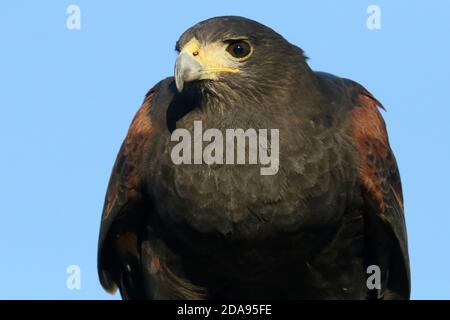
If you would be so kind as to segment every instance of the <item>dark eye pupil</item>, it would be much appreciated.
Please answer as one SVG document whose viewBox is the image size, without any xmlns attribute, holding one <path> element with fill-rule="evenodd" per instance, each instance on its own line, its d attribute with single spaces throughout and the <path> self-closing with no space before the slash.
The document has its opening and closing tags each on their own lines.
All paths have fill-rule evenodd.
<svg viewBox="0 0 450 320">
<path fill-rule="evenodd" d="M 243 42 L 237 42 L 231 44 L 228 49 L 231 55 L 237 58 L 242 58 L 246 56 L 250 53 L 250 47 L 247 43 Z"/>
<path fill-rule="evenodd" d="M 236 56 L 240 56 L 244 54 L 245 52 L 245 51 L 244 47 L 240 44 L 236 44 L 233 49 L 233 53 L 234 52 Z"/>
</svg>

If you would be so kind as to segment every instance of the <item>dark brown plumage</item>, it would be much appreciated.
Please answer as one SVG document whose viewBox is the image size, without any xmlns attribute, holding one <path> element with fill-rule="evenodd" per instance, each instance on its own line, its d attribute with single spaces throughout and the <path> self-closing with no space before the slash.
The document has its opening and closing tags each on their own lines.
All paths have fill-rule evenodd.
<svg viewBox="0 0 450 320">
<path fill-rule="evenodd" d="M 256 22 L 238 17 L 221 17 L 204 21 L 185 32 L 176 45 L 180 53 L 174 78 L 167 78 L 150 90 L 132 123 L 116 160 L 107 191 L 100 233 L 98 263 L 101 284 L 109 291 L 119 288 L 123 298 L 186 299 L 247 298 L 333 299 L 364 299 L 368 298 L 409 299 L 409 265 L 400 178 L 394 156 L 390 148 L 384 122 L 378 110 L 381 104 L 358 83 L 328 74 L 313 72 L 307 65 L 302 50 L 292 45 L 272 30 Z M 169 139 L 176 128 L 184 128 L 191 132 L 195 120 L 201 120 L 204 128 L 216 128 L 223 131 L 228 128 L 280 129 L 280 166 L 277 175 L 262 177 L 256 165 L 174 165 L 169 155 L 175 143 Z M 382 274 L 381 290 L 368 290 L 366 267 L 374 264 L 379 266 Z"/>
</svg>

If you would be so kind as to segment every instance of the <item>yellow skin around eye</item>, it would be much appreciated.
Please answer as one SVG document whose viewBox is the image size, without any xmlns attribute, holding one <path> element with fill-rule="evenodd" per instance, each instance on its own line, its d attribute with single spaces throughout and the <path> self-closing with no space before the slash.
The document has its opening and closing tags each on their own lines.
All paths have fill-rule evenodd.
<svg viewBox="0 0 450 320">
<path fill-rule="evenodd" d="M 202 72 L 204 75 L 203 79 L 217 79 L 219 73 L 236 73 L 240 72 L 238 65 L 239 62 L 232 58 L 230 54 L 226 51 L 227 43 L 217 42 L 203 46 L 197 39 L 193 38 L 182 48 L 181 53 L 185 52 L 191 54 L 202 66 Z"/>
</svg>

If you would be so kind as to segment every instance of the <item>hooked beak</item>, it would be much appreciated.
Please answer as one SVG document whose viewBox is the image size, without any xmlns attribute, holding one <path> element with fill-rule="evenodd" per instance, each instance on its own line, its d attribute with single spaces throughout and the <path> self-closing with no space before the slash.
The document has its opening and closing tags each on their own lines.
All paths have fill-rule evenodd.
<svg viewBox="0 0 450 320">
<path fill-rule="evenodd" d="M 190 54 L 186 52 L 181 52 L 176 60 L 174 76 L 176 85 L 178 92 L 182 92 L 184 87 L 184 83 L 203 79 L 202 78 L 203 72 L 203 66 Z"/>
<path fill-rule="evenodd" d="M 180 94 L 183 90 L 185 83 L 200 80 L 218 80 L 223 73 L 236 73 L 240 72 L 239 68 L 234 64 L 225 58 L 223 52 L 224 51 L 222 46 L 215 44 L 209 45 L 202 47 L 196 39 L 192 39 L 189 43 L 185 45 L 183 49 L 177 58 L 175 66 L 174 75 L 177 89 Z"/>
</svg>

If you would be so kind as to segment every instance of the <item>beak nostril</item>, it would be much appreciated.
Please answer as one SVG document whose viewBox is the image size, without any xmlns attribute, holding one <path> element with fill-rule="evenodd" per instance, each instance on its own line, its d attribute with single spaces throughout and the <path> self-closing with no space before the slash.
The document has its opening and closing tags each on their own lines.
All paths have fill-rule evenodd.
<svg viewBox="0 0 450 320">
<path fill-rule="evenodd" d="M 181 52 L 177 58 L 175 63 L 174 74 L 177 89 L 179 92 L 183 92 L 184 83 L 193 81 L 200 80 L 202 76 L 202 66 L 192 54 L 188 52 Z"/>
<path fill-rule="evenodd" d="M 199 54 L 199 52 L 198 51 L 194 51 L 192 54 L 194 55 L 192 56 L 198 56 Z"/>
</svg>

